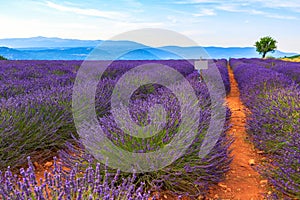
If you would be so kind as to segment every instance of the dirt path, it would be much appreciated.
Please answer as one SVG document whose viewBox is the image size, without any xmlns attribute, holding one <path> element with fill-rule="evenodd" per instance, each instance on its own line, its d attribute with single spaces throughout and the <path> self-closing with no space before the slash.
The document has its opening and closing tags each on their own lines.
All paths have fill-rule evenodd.
<svg viewBox="0 0 300 200">
<path fill-rule="evenodd" d="M 261 161 L 262 157 L 254 148 L 253 144 L 247 141 L 247 135 L 245 127 L 246 116 L 245 115 L 244 108 L 245 108 L 240 99 L 239 95 L 240 95 L 237 83 L 234 77 L 232 70 L 229 67 L 229 73 L 231 85 L 231 91 L 226 100 L 229 107 L 232 112 L 231 121 L 232 127 L 227 133 L 233 135 L 235 140 L 231 146 L 232 152 L 233 160 L 231 164 L 231 169 L 226 175 L 226 179 L 216 187 L 211 190 L 210 193 L 212 199 L 216 199 L 253 200 L 257 200 L 264 199 L 262 193 L 266 193 L 266 187 L 267 181 L 262 179 L 260 175 L 253 168 Z"/>
</svg>

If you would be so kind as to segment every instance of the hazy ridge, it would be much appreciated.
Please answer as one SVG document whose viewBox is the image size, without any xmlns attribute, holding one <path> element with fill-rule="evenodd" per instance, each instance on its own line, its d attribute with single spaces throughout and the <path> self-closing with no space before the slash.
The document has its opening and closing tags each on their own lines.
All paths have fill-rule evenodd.
<svg viewBox="0 0 300 200">
<path fill-rule="evenodd" d="M 260 55 L 256 52 L 254 47 L 230 47 L 226 48 L 222 47 L 190 47 L 168 46 L 154 48 L 132 41 L 112 41 L 90 40 L 60 39 L 60 38 L 32 37 L 34 38 L 22 38 L 0 39 L 0 55 L 13 60 L 82 60 L 87 58 L 91 59 L 108 60 L 113 60 L 117 59 L 124 60 L 134 60 L 138 59 L 143 60 L 181 59 L 215 58 L 245 58 L 260 57 Z M 277 50 L 272 54 L 267 54 L 276 57 L 295 56 L 298 53 L 288 53 Z M 93 57 L 89 56 L 93 51 Z"/>
</svg>

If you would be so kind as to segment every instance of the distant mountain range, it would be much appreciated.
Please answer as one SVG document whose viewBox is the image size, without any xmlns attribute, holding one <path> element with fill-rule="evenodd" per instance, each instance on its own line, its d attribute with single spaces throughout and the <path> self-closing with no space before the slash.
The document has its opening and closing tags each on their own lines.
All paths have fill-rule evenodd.
<svg viewBox="0 0 300 200">
<path fill-rule="evenodd" d="M 81 60 L 88 59 L 111 60 L 150 60 L 173 59 L 181 59 L 218 58 L 245 58 L 260 57 L 260 55 L 256 52 L 254 47 L 231 47 L 227 48 L 219 47 L 198 47 L 200 46 L 190 47 L 168 46 L 154 48 L 132 41 L 112 41 L 90 40 L 62 39 L 60 38 L 32 37 L 34 38 L 24 38 L 0 39 L 0 55 L 13 60 Z M 277 50 L 272 54 L 268 54 L 275 57 L 286 57 L 295 55 L 298 53 L 290 53 L 282 52 Z"/>
</svg>

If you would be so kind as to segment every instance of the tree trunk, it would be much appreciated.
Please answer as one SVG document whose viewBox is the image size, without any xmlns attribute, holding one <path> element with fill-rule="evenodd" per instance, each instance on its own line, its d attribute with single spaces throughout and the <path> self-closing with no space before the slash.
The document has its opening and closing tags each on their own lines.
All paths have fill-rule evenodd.
<svg viewBox="0 0 300 200">
<path fill-rule="evenodd" d="M 262 58 L 264 59 L 266 56 L 267 52 L 263 52 Z"/>
</svg>

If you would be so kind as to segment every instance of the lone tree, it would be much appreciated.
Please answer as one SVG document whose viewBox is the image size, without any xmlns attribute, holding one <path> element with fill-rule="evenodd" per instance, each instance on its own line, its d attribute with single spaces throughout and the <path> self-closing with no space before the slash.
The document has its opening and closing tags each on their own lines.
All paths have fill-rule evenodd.
<svg viewBox="0 0 300 200">
<path fill-rule="evenodd" d="M 265 58 L 267 53 L 270 52 L 274 53 L 274 52 L 277 47 L 276 45 L 277 41 L 271 37 L 269 36 L 264 37 L 260 38 L 260 40 L 256 42 L 254 46 L 256 47 L 256 51 L 260 53 L 258 54 L 262 54 L 262 58 Z"/>
</svg>

